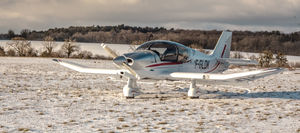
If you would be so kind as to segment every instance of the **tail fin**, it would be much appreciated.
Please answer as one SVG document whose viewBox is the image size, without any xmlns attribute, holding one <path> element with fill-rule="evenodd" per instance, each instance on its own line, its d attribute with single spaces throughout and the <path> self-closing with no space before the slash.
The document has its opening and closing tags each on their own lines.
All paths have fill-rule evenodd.
<svg viewBox="0 0 300 133">
<path fill-rule="evenodd" d="M 232 32 L 228 31 L 223 31 L 218 41 L 212 54 L 214 56 L 218 58 L 229 58 L 230 54 L 231 43 L 232 37 Z"/>
</svg>

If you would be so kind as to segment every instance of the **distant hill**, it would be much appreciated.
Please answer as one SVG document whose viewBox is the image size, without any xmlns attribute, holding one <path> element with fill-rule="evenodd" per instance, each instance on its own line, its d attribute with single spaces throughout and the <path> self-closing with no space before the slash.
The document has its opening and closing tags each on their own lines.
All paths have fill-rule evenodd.
<svg viewBox="0 0 300 133">
<path fill-rule="evenodd" d="M 213 31 L 196 30 L 174 29 L 167 29 L 163 27 L 144 27 L 128 26 L 121 24 L 123 25 L 111 26 L 73 26 L 66 28 L 59 28 L 49 29 L 45 31 L 37 31 L 26 29 L 22 30 L 20 34 L 16 34 L 11 30 L 4 34 L 0 34 L 0 39 L 4 40 L 8 40 L 16 36 L 20 36 L 25 38 L 29 40 L 43 40 L 47 36 L 51 36 L 57 41 L 63 41 L 69 38 L 73 39 L 79 42 L 98 42 L 124 44 L 140 44 L 143 42 L 151 40 L 169 40 L 178 42 L 191 47 L 209 49 L 213 49 L 222 31 L 211 30 Z M 264 50 L 270 50 L 274 52 L 282 52 L 289 55 L 300 55 L 300 32 L 296 32 L 287 34 L 276 31 L 269 32 L 265 31 L 261 32 L 241 31 L 233 31 L 233 35 L 232 50 L 244 51 L 245 52 L 261 52 Z"/>
</svg>

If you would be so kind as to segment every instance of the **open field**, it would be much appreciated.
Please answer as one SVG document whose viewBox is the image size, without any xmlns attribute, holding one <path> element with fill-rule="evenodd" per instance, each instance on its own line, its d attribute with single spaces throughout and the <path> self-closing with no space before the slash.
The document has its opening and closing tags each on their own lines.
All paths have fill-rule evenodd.
<svg viewBox="0 0 300 133">
<path fill-rule="evenodd" d="M 126 82 L 125 78 L 121 79 L 117 76 L 111 75 L 100 75 L 79 73 L 68 69 L 55 63 L 49 58 L 30 58 L 8 57 L 0 57 L 0 132 L 24 132 L 28 131 L 33 132 L 94 132 L 98 131 L 103 132 L 176 132 L 275 132 L 300 133 L 300 70 L 292 71 L 286 71 L 253 81 L 250 81 L 242 84 L 212 85 L 204 85 L 198 84 L 198 86 L 206 91 L 201 94 L 200 99 L 186 99 L 187 88 L 189 85 L 187 81 L 141 81 L 139 84 L 143 93 L 135 98 L 126 100 L 122 96 L 122 89 Z M 113 64 L 109 61 L 97 60 L 84 60 L 72 59 L 72 61 L 91 66 L 105 68 L 114 68 Z M 230 71 L 240 71 L 238 68 Z"/>
</svg>

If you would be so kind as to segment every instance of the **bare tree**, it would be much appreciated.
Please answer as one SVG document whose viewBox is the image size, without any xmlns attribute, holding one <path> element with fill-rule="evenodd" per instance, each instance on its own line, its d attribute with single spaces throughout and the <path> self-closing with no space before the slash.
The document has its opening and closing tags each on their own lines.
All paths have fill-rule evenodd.
<svg viewBox="0 0 300 133">
<path fill-rule="evenodd" d="M 15 50 L 11 49 L 9 49 L 6 53 L 7 56 L 15 56 L 16 55 Z"/>
<path fill-rule="evenodd" d="M 51 36 L 48 36 L 44 38 L 43 46 L 45 50 L 42 55 L 45 56 L 52 56 L 53 52 L 53 50 L 56 46 L 56 44 L 54 40 Z"/>
<path fill-rule="evenodd" d="M 236 51 L 232 52 L 233 54 L 233 58 L 237 58 L 240 59 L 245 57 L 240 53 L 242 52 Z"/>
<path fill-rule="evenodd" d="M 0 56 L 5 56 L 6 55 L 5 52 L 4 48 L 0 46 Z"/>
<path fill-rule="evenodd" d="M 131 45 L 139 45 L 144 43 L 144 41 L 140 40 L 136 41 L 132 41 Z"/>
<path fill-rule="evenodd" d="M 20 36 L 27 39 L 28 39 L 28 35 L 30 34 L 30 30 L 28 29 L 23 29 L 22 31 L 21 29 Z"/>
<path fill-rule="evenodd" d="M 68 58 L 72 55 L 71 54 L 77 51 L 79 51 L 80 47 L 76 44 L 74 43 L 77 41 L 69 39 L 68 39 L 67 38 L 61 48 L 63 52 L 67 55 L 67 59 Z"/>
<path fill-rule="evenodd" d="M 77 54 L 79 55 L 76 55 L 77 58 L 86 59 L 92 59 L 93 55 L 90 51 L 83 50 L 85 51 L 81 51 Z"/>
<path fill-rule="evenodd" d="M 252 60 L 257 60 L 258 59 L 255 55 L 252 55 L 248 58 Z"/>
<path fill-rule="evenodd" d="M 30 42 L 25 39 L 21 37 L 14 37 L 11 42 L 7 42 L 8 45 L 15 50 L 18 56 L 26 56 L 26 55 L 30 50 L 30 53 L 32 49 L 31 46 L 31 42 Z"/>
</svg>

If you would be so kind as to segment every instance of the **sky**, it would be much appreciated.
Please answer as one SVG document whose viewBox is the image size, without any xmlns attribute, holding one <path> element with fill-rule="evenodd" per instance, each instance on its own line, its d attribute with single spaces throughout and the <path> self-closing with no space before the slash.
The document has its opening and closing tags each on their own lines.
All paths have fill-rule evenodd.
<svg viewBox="0 0 300 133">
<path fill-rule="evenodd" d="M 17 34 L 21 29 L 42 30 L 46 30 L 50 28 L 76 26 L 85 26 L 98 25 L 102 26 L 123 24 L 133 26 L 144 26 L 174 28 L 186 29 L 219 30 L 238 30 L 261 31 L 269 31 L 278 30 L 287 33 L 300 31 L 300 0 L 0 0 L 0 33 L 6 33 L 9 29 L 14 30 Z"/>
</svg>

